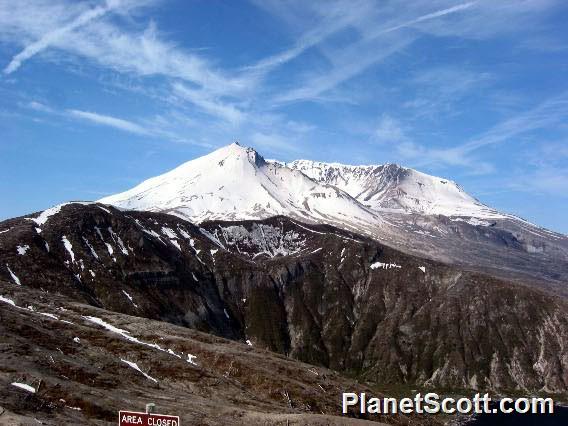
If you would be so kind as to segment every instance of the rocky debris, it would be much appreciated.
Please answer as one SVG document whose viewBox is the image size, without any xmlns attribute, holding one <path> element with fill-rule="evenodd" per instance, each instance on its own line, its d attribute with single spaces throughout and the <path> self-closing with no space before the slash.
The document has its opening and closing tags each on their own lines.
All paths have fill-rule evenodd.
<svg viewBox="0 0 568 426">
<path fill-rule="evenodd" d="M 399 425 L 416 424 L 409 417 L 399 416 L 372 417 L 373 422 L 361 422 L 340 414 L 341 392 L 346 389 L 371 392 L 369 388 L 327 369 L 302 363 L 264 350 L 171 324 L 113 312 L 78 303 L 66 297 L 0 281 L 0 367 L 0 424 L 38 424 L 51 425 L 72 424 L 107 425 L 116 424 L 119 410 L 143 411 L 146 402 L 155 402 L 160 412 L 180 415 L 183 424 L 215 425 L 222 424 L 242 425 L 287 424 L 340 425 L 377 424 L 381 421 Z M 14 382 L 23 383 L 34 391 L 12 386 Z M 427 419 L 420 424 L 437 424 L 435 419 Z M 193 362 L 188 362 L 188 355 L 193 356 Z"/>
</svg>

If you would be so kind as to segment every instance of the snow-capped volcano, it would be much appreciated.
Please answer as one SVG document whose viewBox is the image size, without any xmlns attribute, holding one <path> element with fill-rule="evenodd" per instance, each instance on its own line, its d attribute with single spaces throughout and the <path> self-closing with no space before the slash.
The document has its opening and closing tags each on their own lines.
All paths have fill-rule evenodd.
<svg viewBox="0 0 568 426">
<path fill-rule="evenodd" d="M 303 222 L 329 224 L 376 240 L 406 253 L 459 265 L 505 277 L 534 277 L 564 287 L 568 261 L 568 238 L 524 221 L 512 215 L 503 214 L 484 205 L 466 193 L 454 182 L 392 164 L 372 166 L 352 166 L 299 160 L 289 163 L 266 160 L 254 150 L 234 143 L 202 157 L 189 161 L 166 173 L 147 180 L 125 192 L 103 198 L 98 201 L 123 209 L 168 213 L 193 222 L 259 220 L 281 215 Z"/>
<path fill-rule="evenodd" d="M 276 162 L 266 162 L 255 150 L 233 143 L 207 155 L 185 163 L 167 173 L 147 180 L 128 191 L 101 199 L 100 202 L 114 205 L 126 209 L 166 212 L 198 223 L 207 220 L 235 220 L 260 219 L 281 215 L 299 218 L 306 221 L 347 224 L 353 230 L 380 224 L 379 216 L 358 202 L 342 190 L 332 185 L 317 182 L 299 171 Z"/>
<path fill-rule="evenodd" d="M 379 227 L 381 214 L 390 212 L 413 213 L 424 215 L 465 216 L 483 219 L 505 217 L 467 194 L 453 182 L 393 164 L 372 166 L 351 166 L 334 163 L 330 164 L 305 160 L 283 163 L 271 160 L 266 161 L 253 149 L 233 143 L 207 155 L 185 163 L 170 172 L 147 180 L 128 191 L 101 199 L 100 202 L 127 209 L 168 212 L 192 221 L 262 219 L 281 214 L 310 221 L 348 224 L 358 229 L 362 226 Z"/>
<path fill-rule="evenodd" d="M 551 232 L 510 215 L 503 214 L 482 204 L 451 181 L 392 164 L 372 166 L 351 166 L 300 160 L 289 163 L 265 160 L 255 150 L 233 143 L 202 157 L 187 162 L 164 174 L 147 180 L 125 192 L 104 198 L 100 202 L 126 209 L 168 213 L 196 223 L 215 220 L 228 221 L 264 219 L 281 215 L 305 222 L 329 224 L 367 236 L 405 252 L 446 262 L 466 265 L 506 276 L 522 271 L 534 276 L 557 280 L 564 276 L 568 257 L 568 237 Z"/>
</svg>

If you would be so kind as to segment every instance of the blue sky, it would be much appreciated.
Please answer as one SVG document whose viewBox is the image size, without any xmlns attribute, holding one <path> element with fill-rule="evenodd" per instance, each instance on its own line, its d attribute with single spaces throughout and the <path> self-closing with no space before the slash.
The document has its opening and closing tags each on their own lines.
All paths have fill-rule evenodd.
<svg viewBox="0 0 568 426">
<path fill-rule="evenodd" d="M 486 204 L 568 234 L 568 20 L 568 4 L 562 0 L 445 1 L 441 0 L 250 1 L 162 0 L 0 0 L 0 219 L 37 211 L 66 200 L 91 200 L 127 189 L 142 180 L 236 140 L 255 148 L 266 157 L 287 160 L 300 158 L 358 164 L 395 162 L 456 181 Z"/>
</svg>

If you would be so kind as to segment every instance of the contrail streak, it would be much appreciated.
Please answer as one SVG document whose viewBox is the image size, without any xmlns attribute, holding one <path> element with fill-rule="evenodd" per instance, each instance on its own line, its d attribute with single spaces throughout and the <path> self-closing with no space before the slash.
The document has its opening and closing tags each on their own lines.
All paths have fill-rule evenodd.
<svg viewBox="0 0 568 426">
<path fill-rule="evenodd" d="M 107 0 L 104 6 L 98 6 L 83 13 L 70 23 L 59 28 L 44 35 L 38 40 L 25 47 L 21 52 L 14 56 L 8 65 L 3 70 L 4 74 L 10 74 L 17 70 L 24 62 L 51 45 L 64 35 L 93 20 L 105 15 L 119 4 L 119 0 Z"/>
</svg>

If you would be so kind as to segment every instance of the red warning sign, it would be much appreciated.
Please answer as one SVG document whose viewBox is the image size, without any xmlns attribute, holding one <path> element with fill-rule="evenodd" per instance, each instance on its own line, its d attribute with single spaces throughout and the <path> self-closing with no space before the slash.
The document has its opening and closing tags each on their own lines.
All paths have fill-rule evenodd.
<svg viewBox="0 0 568 426">
<path fill-rule="evenodd" d="M 133 412 L 127 411 L 119 411 L 119 426 L 180 426 L 179 416 L 165 415 L 161 414 Z"/>
</svg>

